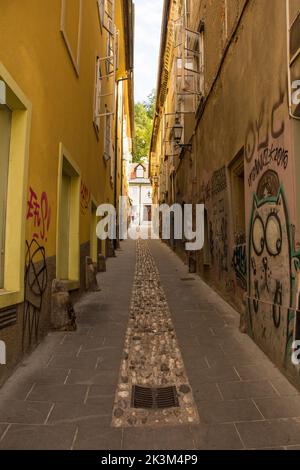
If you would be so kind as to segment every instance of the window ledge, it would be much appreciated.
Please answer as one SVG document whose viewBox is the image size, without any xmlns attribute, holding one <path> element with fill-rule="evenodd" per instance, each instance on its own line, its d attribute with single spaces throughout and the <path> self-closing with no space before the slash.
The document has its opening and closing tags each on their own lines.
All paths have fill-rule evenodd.
<svg viewBox="0 0 300 470">
<path fill-rule="evenodd" d="M 22 303 L 24 300 L 24 292 L 23 290 L 17 291 L 8 291 L 4 289 L 0 289 L 0 309 L 8 307 Z"/>
</svg>

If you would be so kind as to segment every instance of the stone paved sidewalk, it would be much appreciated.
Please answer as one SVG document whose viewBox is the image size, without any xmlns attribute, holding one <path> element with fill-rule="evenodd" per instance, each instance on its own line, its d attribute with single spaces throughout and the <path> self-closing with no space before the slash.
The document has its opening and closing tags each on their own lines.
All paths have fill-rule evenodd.
<svg viewBox="0 0 300 470">
<path fill-rule="evenodd" d="M 77 308 L 79 327 L 77 333 L 51 333 L 32 355 L 25 360 L 0 392 L 0 449 L 75 449 L 124 450 L 151 449 L 159 450 L 287 448 L 300 450 L 300 395 L 247 336 L 238 331 L 239 316 L 196 276 L 187 274 L 187 269 L 174 253 L 159 241 L 148 242 L 160 273 L 161 283 L 167 298 L 187 374 L 198 409 L 200 424 L 189 426 L 184 425 L 169 427 L 167 433 L 158 428 L 145 427 L 115 428 L 111 426 L 113 405 L 118 382 L 129 312 L 135 266 L 135 242 L 124 242 L 115 259 L 108 259 L 108 272 L 100 275 L 102 291 L 86 295 Z"/>
</svg>

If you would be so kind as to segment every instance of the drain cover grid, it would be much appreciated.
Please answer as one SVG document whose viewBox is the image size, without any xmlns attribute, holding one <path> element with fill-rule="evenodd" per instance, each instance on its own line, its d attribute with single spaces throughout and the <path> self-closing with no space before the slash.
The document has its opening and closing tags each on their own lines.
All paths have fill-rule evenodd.
<svg viewBox="0 0 300 470">
<path fill-rule="evenodd" d="M 133 408 L 150 409 L 161 409 L 168 408 L 179 407 L 178 395 L 175 386 L 169 387 L 150 388 L 138 386 L 132 386 L 132 402 L 131 404 Z"/>
</svg>

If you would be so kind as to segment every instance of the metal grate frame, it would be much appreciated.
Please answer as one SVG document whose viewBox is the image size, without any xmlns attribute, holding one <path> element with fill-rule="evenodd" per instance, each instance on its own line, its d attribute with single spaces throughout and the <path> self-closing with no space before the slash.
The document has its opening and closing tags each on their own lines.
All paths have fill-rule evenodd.
<svg viewBox="0 0 300 470">
<path fill-rule="evenodd" d="M 178 398 L 177 391 L 175 386 L 165 387 L 161 387 L 153 388 L 138 386 L 136 385 L 132 387 L 132 402 L 131 406 L 134 408 L 147 409 L 164 409 L 168 408 L 179 407 L 179 403 Z"/>
</svg>

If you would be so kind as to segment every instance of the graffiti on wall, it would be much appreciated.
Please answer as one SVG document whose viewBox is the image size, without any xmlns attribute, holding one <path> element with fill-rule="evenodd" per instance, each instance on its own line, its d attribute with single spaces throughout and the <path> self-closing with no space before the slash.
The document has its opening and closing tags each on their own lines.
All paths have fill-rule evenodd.
<svg viewBox="0 0 300 470">
<path fill-rule="evenodd" d="M 262 104 L 259 116 L 259 118 L 250 122 L 246 133 L 245 146 L 245 158 L 247 163 L 250 164 L 253 160 L 255 154 L 260 154 L 261 151 L 270 147 L 270 139 L 272 138 L 275 140 L 279 138 L 285 132 L 285 123 L 282 118 L 278 119 L 278 116 L 285 102 L 285 96 L 284 91 L 280 90 L 278 98 L 271 108 L 271 113 L 267 112 L 265 103 Z"/>
<path fill-rule="evenodd" d="M 212 195 L 215 196 L 224 191 L 227 189 L 227 185 L 226 170 L 225 166 L 220 169 L 214 172 L 212 178 L 211 184 L 212 190 Z"/>
<path fill-rule="evenodd" d="M 249 224 L 249 235 L 247 251 L 248 285 L 248 309 L 249 327 L 256 341 L 271 354 L 275 362 L 286 365 L 294 333 L 294 311 L 296 304 L 296 282 L 300 273 L 300 254 L 295 251 L 295 232 L 290 217 L 288 208 L 289 204 L 282 181 L 289 166 L 289 151 L 285 144 L 285 138 L 287 105 L 284 92 L 280 91 L 277 99 L 269 107 L 263 102 L 259 118 L 249 123 L 245 140 L 245 158 L 247 166 L 248 186 L 253 190 L 253 200 Z"/>
<path fill-rule="evenodd" d="M 23 340 L 22 338 L 23 351 L 26 347 L 30 347 L 33 343 L 38 341 L 38 335 L 40 319 L 44 295 L 47 287 L 48 278 L 45 248 L 40 245 L 38 241 L 34 238 L 30 243 L 26 242 L 25 276 L 25 294 L 23 320 Z"/>
<path fill-rule="evenodd" d="M 39 240 L 47 242 L 48 233 L 50 228 L 51 220 L 51 207 L 46 192 L 42 192 L 40 198 L 35 191 L 30 186 L 29 191 L 29 195 L 27 203 L 27 221 L 32 221 L 33 227 L 33 233 L 32 235 L 33 239 Z"/>
<path fill-rule="evenodd" d="M 202 182 L 200 190 L 201 194 L 201 199 L 204 204 L 208 203 L 210 201 L 211 197 L 211 180 L 206 181 L 208 182 Z"/>
<path fill-rule="evenodd" d="M 84 215 L 89 211 L 90 204 L 91 200 L 91 195 L 90 191 L 83 181 L 82 183 L 81 181 L 80 196 L 80 204 L 81 214 Z"/>
<path fill-rule="evenodd" d="M 223 272 L 228 272 L 229 266 L 228 260 L 229 256 L 228 239 L 228 219 L 226 207 L 226 191 L 227 187 L 226 168 L 222 167 L 221 169 L 214 172 L 211 179 L 206 187 L 212 188 L 208 191 L 211 198 L 212 210 L 209 225 L 209 230 L 210 252 L 212 263 L 217 267 L 219 275 L 219 279 L 222 279 Z"/>
<path fill-rule="evenodd" d="M 203 181 L 200 188 L 201 194 L 201 199 L 204 204 L 209 202 L 213 198 L 214 198 L 227 189 L 227 185 L 226 170 L 225 166 L 220 169 L 214 172 L 211 178 L 206 181 Z"/>
<path fill-rule="evenodd" d="M 270 106 L 271 112 L 266 111 L 267 107 L 265 103 L 262 104 L 258 119 L 250 122 L 246 133 L 245 146 L 245 157 L 246 161 L 251 167 L 249 171 L 248 182 L 250 188 L 262 174 L 271 167 L 276 167 L 279 171 L 287 169 L 289 161 L 289 151 L 282 145 L 275 142 L 283 135 L 285 130 L 285 122 L 281 112 L 285 103 L 285 95 L 281 88 L 278 94 L 278 99 Z"/>
<path fill-rule="evenodd" d="M 271 146 L 266 148 L 255 160 L 252 168 L 249 175 L 248 180 L 248 184 L 250 188 L 255 181 L 256 181 L 257 177 L 261 175 L 266 169 L 268 167 L 272 164 L 276 164 L 280 168 L 286 170 L 288 165 L 289 159 L 289 154 L 288 150 L 283 147 L 277 146 L 273 144 Z"/>
<path fill-rule="evenodd" d="M 233 253 L 232 263 L 232 267 L 235 273 L 237 285 L 242 289 L 246 291 L 247 289 L 247 265 L 246 246 L 246 242 L 244 241 L 244 237 L 240 237 L 235 241 L 239 242 L 234 246 Z"/>
<path fill-rule="evenodd" d="M 294 292 L 296 275 L 299 270 L 299 254 L 295 252 L 285 193 L 278 176 L 270 169 L 260 179 L 257 190 L 254 196 L 250 225 L 249 248 L 249 260 L 248 264 L 249 274 L 249 312 L 251 329 L 256 338 L 267 344 L 272 349 L 273 355 L 283 362 L 286 358 L 293 340 L 294 326 L 294 314 L 292 310 L 294 303 Z"/>
</svg>

